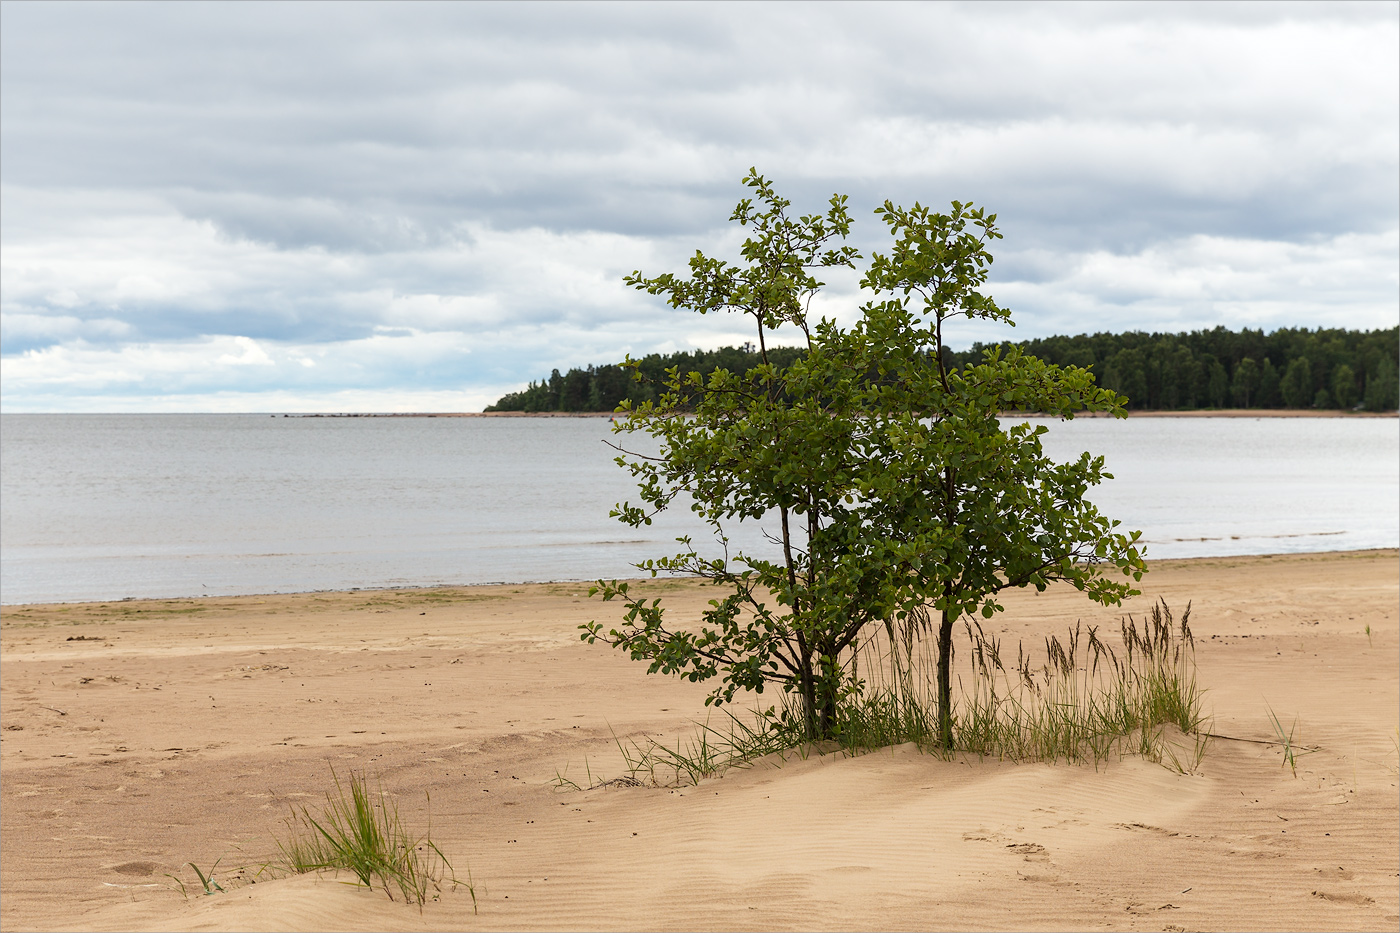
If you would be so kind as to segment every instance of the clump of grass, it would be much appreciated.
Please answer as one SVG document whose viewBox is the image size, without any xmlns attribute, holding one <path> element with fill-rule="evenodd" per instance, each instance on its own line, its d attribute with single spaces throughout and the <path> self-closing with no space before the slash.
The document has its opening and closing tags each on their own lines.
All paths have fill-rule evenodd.
<svg viewBox="0 0 1400 933">
<path fill-rule="evenodd" d="M 973 621 L 966 624 L 970 645 L 970 681 L 958 678 L 953 714 L 954 749 L 943 749 L 938 740 L 935 666 L 927 614 L 914 613 L 863 643 L 849 659 L 846 685 L 836 711 L 835 741 L 813 744 L 804 740 L 799 713 L 791 706 L 756 713 L 751 722 L 731 714 L 723 729 L 699 723 L 692 737 L 668 746 L 654 739 L 614 740 L 625 762 L 626 776 L 595 784 L 590 769 L 587 787 L 611 785 L 677 786 L 694 783 L 773 754 L 843 751 L 848 756 L 907 742 L 945 758 L 955 751 L 1018 761 L 1063 761 L 1097 764 L 1113 756 L 1137 755 L 1185 774 L 1198 769 L 1210 739 L 1202 709 L 1203 693 L 1197 682 L 1189 603 L 1178 622 L 1162 600 L 1141 621 L 1130 615 L 1122 619 L 1117 648 L 1100 636 L 1097 628 L 1078 625 L 1063 638 L 1046 637 L 1044 658 L 1034 662 L 1018 644 L 1015 665 L 1004 662 L 1001 643 Z M 586 789 L 559 773 L 554 786 L 563 789 Z M 1166 726 L 1175 726 L 1187 741 L 1176 745 Z"/>
<path fill-rule="evenodd" d="M 551 782 L 556 790 L 563 790 L 580 791 L 594 786 L 593 778 L 587 757 L 585 756 L 584 763 L 586 778 L 586 783 L 582 786 L 568 776 L 568 765 L 565 766 L 562 772 L 556 769 L 555 779 Z"/>
<path fill-rule="evenodd" d="M 198 891 L 207 896 L 228 891 L 246 885 L 255 884 L 264 879 L 264 873 L 270 878 L 277 875 L 277 867 L 270 863 L 251 865 L 242 865 L 219 872 L 223 879 L 221 883 L 215 876 L 224 860 L 224 856 L 220 856 L 207 870 L 203 870 L 192 860 L 181 866 L 180 871 L 187 867 L 193 871 L 198 881 L 198 886 L 193 882 L 187 884 L 184 878 L 177 874 L 166 872 L 165 876 L 175 882 L 183 896 L 188 899 L 192 889 Z"/>
<path fill-rule="evenodd" d="M 718 775 L 729 766 L 731 751 L 707 722 L 697 726 L 691 740 L 677 739 L 674 748 L 650 738 L 625 742 L 614 734 L 614 742 L 626 763 L 626 783 L 655 786 L 680 786 L 698 784 L 700 780 Z"/>
<path fill-rule="evenodd" d="M 221 857 L 210 867 L 207 873 L 203 871 L 193 862 L 187 862 L 186 865 L 193 870 L 200 882 L 204 895 L 212 895 L 218 892 L 225 892 L 224 888 L 214 877 L 214 873 L 222 859 Z M 168 872 L 164 876 L 171 878 L 179 886 L 182 896 L 188 899 L 188 890 L 183 879 L 176 875 Z"/>
<path fill-rule="evenodd" d="M 568 769 L 557 771 L 552 783 L 556 790 L 578 791 L 603 787 L 676 787 L 694 785 L 707 778 L 719 776 L 729 769 L 747 767 L 758 759 L 771 754 L 787 754 L 799 746 L 798 731 L 770 708 L 767 712 L 755 712 L 753 723 L 726 711 L 729 722 L 721 728 L 708 723 L 696 723 L 691 737 L 677 737 L 674 747 L 649 737 L 624 739 L 613 733 L 613 740 L 624 762 L 624 775 L 595 782 L 589 763 L 585 757 L 586 784 L 582 786 L 567 776 Z"/>
<path fill-rule="evenodd" d="M 902 623 L 887 622 L 883 630 L 857 647 L 850 660 L 848 682 L 838 708 L 835 732 L 840 747 L 846 754 L 855 754 L 875 748 L 911 742 L 935 751 L 937 743 L 936 667 L 930 650 L 932 627 L 927 610 L 920 608 L 911 613 Z M 862 679 L 862 668 L 868 671 L 869 681 Z"/>
<path fill-rule="evenodd" d="M 1297 775 L 1297 761 L 1298 757 L 1317 751 L 1316 747 L 1301 746 L 1296 739 L 1298 724 L 1296 717 L 1286 732 L 1283 727 L 1279 718 L 1273 709 L 1266 703 L 1272 725 L 1278 738 L 1278 743 L 1283 752 L 1283 761 L 1280 767 L 1289 767 L 1295 779 Z"/>
<path fill-rule="evenodd" d="M 678 739 L 674 748 L 651 739 L 624 742 L 614 734 L 614 741 L 624 759 L 628 778 L 637 783 L 655 786 L 680 786 L 698 784 L 700 780 L 719 775 L 731 768 L 748 766 L 761 757 L 790 750 L 796 744 L 793 733 L 770 711 L 757 714 L 757 722 L 752 724 L 726 710 L 729 721 L 722 730 L 708 723 L 698 724 L 689 740 Z"/>
<path fill-rule="evenodd" d="M 195 872 L 199 879 L 203 888 L 205 895 L 212 895 L 215 891 L 222 892 L 225 890 L 214 878 L 214 872 L 217 867 L 218 863 L 217 861 L 210 869 L 207 875 L 203 872 L 192 862 L 187 863 L 191 869 Z"/>
<path fill-rule="evenodd" d="M 396 889 L 405 902 L 423 907 L 431 891 L 440 893 L 445 880 L 453 887 L 460 885 L 468 889 L 476 911 L 476 894 L 468 869 L 468 881 L 459 881 L 448 858 L 431 838 L 431 828 L 420 836 L 408 832 L 392 799 L 380 787 L 372 791 L 367 776 L 351 771 L 344 785 L 332 768 L 335 791 L 326 795 L 326 806 L 315 816 L 305 806 L 288 817 L 288 838 L 277 841 L 284 867 L 295 874 L 327 870 L 351 872 L 360 884 L 372 889 L 378 884 L 392 901 Z"/>
</svg>

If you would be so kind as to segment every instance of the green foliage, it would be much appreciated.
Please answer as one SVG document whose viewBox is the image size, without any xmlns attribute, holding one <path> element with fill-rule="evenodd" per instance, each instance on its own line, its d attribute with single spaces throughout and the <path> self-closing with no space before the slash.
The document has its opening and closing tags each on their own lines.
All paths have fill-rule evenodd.
<svg viewBox="0 0 1400 933">
<path fill-rule="evenodd" d="M 1226 406 L 1229 387 L 1229 379 L 1225 367 L 1218 361 L 1211 361 L 1207 392 L 1207 396 L 1209 407 L 1222 408 Z M 1141 401 L 1145 397 L 1139 394 L 1139 407 L 1143 407 Z"/>
<path fill-rule="evenodd" d="M 1378 363 L 1374 375 L 1368 373 L 1365 381 L 1364 398 L 1364 407 L 1371 411 L 1392 410 L 1400 406 L 1400 379 L 1396 360 L 1389 358 L 1381 358 Z"/>
<path fill-rule="evenodd" d="M 448 860 L 428 833 L 411 835 L 400 818 L 397 807 L 382 790 L 371 791 L 366 775 L 351 772 L 346 786 L 332 770 L 335 794 L 327 794 L 326 805 L 317 817 L 304 807 L 288 820 L 289 838 L 278 842 L 285 868 L 295 873 L 329 870 L 351 872 L 362 886 L 373 888 L 377 883 L 392 901 L 395 888 L 407 903 L 417 904 L 421 909 L 432 891 L 440 891 L 445 876 L 454 887 L 459 883 Z M 465 883 L 475 906 L 476 896 L 470 877 Z"/>
<path fill-rule="evenodd" d="M 1282 762 L 1281 767 L 1288 767 L 1296 779 L 1297 775 L 1297 758 L 1321 750 L 1317 747 L 1301 745 L 1297 740 L 1298 722 L 1296 717 L 1286 732 L 1278 716 L 1266 702 L 1270 722 L 1278 739 L 1277 744 L 1282 752 Z"/>
<path fill-rule="evenodd" d="M 1400 328 L 1369 331 L 1285 328 L 1266 334 L 1261 330 L 1231 331 L 1219 326 L 1211 330 L 1174 334 L 1133 332 L 1085 334 L 1034 339 L 1017 344 L 1027 353 L 1056 364 L 1089 367 L 1102 385 L 1128 397 L 1127 407 L 1134 410 L 1186 410 L 1235 406 L 1250 408 L 1289 408 L 1332 407 L 1337 397 L 1337 371 L 1349 367 L 1351 383 L 1344 393 L 1352 408 L 1359 400 L 1368 411 L 1390 411 L 1400 407 L 1400 385 L 1395 377 L 1400 349 Z M 951 354 L 955 366 L 978 362 L 990 345 L 975 343 L 970 350 Z"/>
<path fill-rule="evenodd" d="M 1256 361 L 1250 357 L 1246 357 L 1236 366 L 1231 388 L 1233 401 L 1238 408 L 1251 408 L 1251 398 L 1254 397 L 1259 384 L 1261 375 L 1260 368 Z"/>
<path fill-rule="evenodd" d="M 1260 368 L 1260 377 L 1256 397 L 1256 407 L 1265 408 L 1280 408 L 1282 403 L 1281 390 L 1281 380 L 1277 369 L 1271 360 L 1266 358 Z M 1180 407 L 1174 404 L 1165 406 L 1171 408 Z"/>
<path fill-rule="evenodd" d="M 1137 755 L 1184 773 L 1198 766 L 1210 737 L 1202 708 L 1204 693 L 1198 686 L 1189 605 L 1178 623 L 1165 602 L 1158 602 L 1144 619 L 1122 618 L 1119 639 L 1101 638 L 1096 628 L 1077 625 L 1065 636 L 1047 636 L 1043 658 L 1033 658 L 1018 644 L 1013 665 L 1003 660 L 1004 646 L 975 623 L 967 622 L 969 681 L 958 677 L 959 692 L 953 713 L 954 748 L 980 756 L 1019 761 L 1061 761 L 1097 764 L 1113 756 Z M 929 625 L 926 616 L 896 631 L 877 630 L 853 651 L 852 672 L 858 683 L 850 701 L 838 708 L 833 740 L 813 745 L 793 725 L 801 718 L 769 707 L 745 718 L 729 713 L 729 722 L 720 728 L 697 722 L 692 735 L 669 744 L 648 736 L 627 741 L 614 737 L 626 769 L 623 776 L 594 784 L 590 770 L 587 786 L 686 786 L 764 758 L 838 750 L 850 756 L 905 742 L 941 754 L 935 683 L 937 662 L 928 641 L 915 637 Z M 558 775 L 555 787 L 578 791 L 586 788 Z M 1165 727 L 1174 726 L 1187 741 L 1185 747 L 1176 744 Z"/>
<path fill-rule="evenodd" d="M 225 892 L 224 887 L 215 879 L 214 874 L 223 858 L 215 860 L 206 873 L 193 862 L 187 862 L 186 865 L 193 870 L 199 881 L 204 895 L 211 895 Z M 166 872 L 165 876 L 171 878 L 179 887 L 182 896 L 188 899 L 188 890 L 183 879 L 176 875 Z"/>
<path fill-rule="evenodd" d="M 1134 590 L 1105 569 L 1136 578 L 1144 571 L 1136 535 L 1123 535 L 1084 496 L 1106 477 L 1101 457 L 1056 464 L 1042 450 L 1044 427 L 1000 426 L 998 411 L 1037 410 L 1069 418 L 1084 410 L 1123 415 L 1122 399 L 1080 368 L 1052 366 L 1014 348 L 991 348 L 979 363 L 955 369 L 943 349 L 943 326 L 955 316 L 1010 323 L 1010 314 L 981 291 L 992 257 L 986 245 L 998 237 L 994 214 L 954 201 L 948 214 L 886 203 L 877 212 L 894 238 L 891 251 L 872 255 L 861 286 L 876 294 L 852 329 L 808 318 L 807 307 L 823 285 L 813 274 L 824 267 L 854 266 L 859 254 L 839 244 L 851 227 L 843 196 L 833 195 L 826 213 L 794 217 L 766 179 L 752 172 L 745 180 L 755 196 L 741 201 L 730 218 L 750 228 L 739 265 L 695 254 L 688 277 L 630 275 L 627 283 L 699 313 L 734 311 L 751 317 L 762 362 L 741 375 L 719 368 L 706 377 L 672 368 L 656 401 L 624 405 L 616 433 L 645 432 L 660 442 L 660 455 L 617 458 L 638 481 L 641 504 L 622 503 L 613 514 L 632 527 L 650 523 L 654 514 L 682 500 L 714 533 L 720 556 L 704 557 L 686 536 L 681 553 L 641 563 L 640 570 L 701 575 L 722 590 L 696 627 L 671 626 L 660 601 L 632 597 L 625 583 L 599 581 L 593 592 L 626 604 L 621 626 L 584 625 L 584 640 L 609 642 L 657 671 L 697 681 L 719 680 L 707 702 L 721 703 L 775 683 L 797 697 L 794 726 L 808 739 L 830 739 L 858 689 L 851 671 L 856 641 L 869 629 L 901 625 L 931 608 L 938 613 L 939 739 L 952 742 L 949 668 L 952 625 L 965 614 L 995 615 L 1001 590 L 1067 581 L 1100 603 L 1115 604 Z M 725 527 L 734 520 L 776 520 L 780 560 L 730 552 Z M 781 369 L 767 356 L 770 339 L 782 327 L 798 331 L 806 353 Z"/>
<path fill-rule="evenodd" d="M 556 368 L 547 381 L 531 382 L 524 391 L 508 394 L 484 410 L 490 412 L 612 412 L 628 398 L 635 404 L 656 400 L 663 390 L 667 371 L 675 367 L 683 373 L 695 372 L 706 378 L 717 369 L 725 369 L 740 376 L 763 360 L 751 344 L 739 348 L 725 347 L 712 351 L 679 352 L 667 355 L 651 354 L 634 361 L 632 366 L 610 364 L 570 370 L 562 376 Z M 801 349 L 790 347 L 769 347 L 768 359 L 781 369 L 801 355 Z"/>
<path fill-rule="evenodd" d="M 1090 369 L 1100 384 L 1129 398 L 1127 407 L 1134 410 L 1191 410 L 1244 405 L 1244 398 L 1232 399 L 1233 380 L 1252 385 L 1247 365 L 1245 376 L 1238 376 L 1246 356 L 1258 365 L 1257 386 L 1249 393 L 1247 408 L 1312 408 L 1318 388 L 1328 388 L 1327 407 L 1336 399 L 1335 373 L 1341 365 L 1351 368 L 1353 401 L 1369 411 L 1390 411 L 1400 407 L 1400 383 L 1397 379 L 1397 356 L 1400 352 L 1400 329 L 1368 331 L 1281 329 L 1268 334 L 1256 330 L 1231 331 L 1219 326 L 1213 330 L 1171 334 L 1133 332 L 1040 338 L 1016 344 L 1026 353 L 1053 363 Z M 635 378 L 620 364 L 574 369 L 503 397 L 487 411 L 613 411 L 625 397 L 638 404 L 659 398 L 668 368 L 700 372 L 704 378 L 719 367 L 740 375 L 763 360 L 752 346 L 704 352 L 649 355 L 636 361 Z M 975 343 L 969 351 L 944 351 L 953 367 L 979 363 L 989 345 Z M 769 347 L 770 358 L 781 369 L 805 353 L 798 347 Z M 583 386 L 573 394 L 564 391 L 565 384 Z"/>
<path fill-rule="evenodd" d="M 1160 727 L 1171 724 L 1186 734 L 1198 735 L 1203 721 L 1202 692 L 1197 685 L 1189 605 L 1178 623 L 1162 601 L 1140 623 L 1131 616 L 1122 619 L 1117 649 L 1093 627 L 1075 626 L 1066 638 L 1046 637 L 1044 658 L 1036 662 L 1018 644 L 1014 666 L 1003 660 L 1003 645 L 974 622 L 966 622 L 970 681 L 964 682 L 954 709 L 954 748 L 980 755 L 1022 761 L 1060 760 L 1098 763 L 1114 752 L 1134 752 L 1157 762 L 1181 761 L 1166 741 Z M 931 662 L 921 644 L 907 637 L 872 639 L 862 650 L 880 656 L 863 666 L 873 680 L 843 717 L 840 734 L 841 745 L 853 750 L 903 742 L 931 743 L 936 737 L 935 700 L 928 688 Z"/>
<path fill-rule="evenodd" d="M 729 721 L 725 729 L 716 728 L 708 722 L 696 723 L 692 737 L 687 740 L 677 739 L 674 747 L 649 737 L 625 742 L 614 735 L 614 740 L 625 763 L 626 777 L 600 782 L 605 785 L 696 786 L 702 779 L 720 775 L 732 768 L 743 768 L 768 755 L 784 755 L 800 742 L 800 737 L 782 721 L 776 720 L 771 709 L 749 721 L 728 712 Z"/>
<path fill-rule="evenodd" d="M 1351 366 L 1344 363 L 1340 365 L 1333 371 L 1332 384 L 1332 399 L 1337 408 L 1350 409 L 1357 403 L 1359 396 L 1356 376 Z"/>
<path fill-rule="evenodd" d="M 1311 403 L 1313 392 L 1313 381 L 1310 363 L 1306 357 L 1299 357 L 1289 362 L 1280 387 L 1284 405 L 1289 408 L 1305 408 Z"/>
</svg>

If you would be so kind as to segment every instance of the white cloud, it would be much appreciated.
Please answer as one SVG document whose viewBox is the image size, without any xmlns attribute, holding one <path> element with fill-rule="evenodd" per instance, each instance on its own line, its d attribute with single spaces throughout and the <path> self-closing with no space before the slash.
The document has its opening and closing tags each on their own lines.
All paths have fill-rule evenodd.
<svg viewBox="0 0 1400 933">
<path fill-rule="evenodd" d="M 221 354 L 217 359 L 217 363 L 230 366 L 245 366 L 254 365 L 267 366 L 274 365 L 271 358 L 258 343 L 250 338 L 241 336 L 235 336 L 230 339 L 239 352 Z"/>
<path fill-rule="evenodd" d="M 321 406 L 359 395 L 453 405 L 573 365 L 750 339 L 743 319 L 675 313 L 621 285 L 625 272 L 681 270 L 695 247 L 733 257 L 742 236 L 723 224 L 750 164 L 774 178 L 799 212 L 823 207 L 832 189 L 851 193 L 861 249 L 882 248 L 883 229 L 868 213 L 878 201 L 974 199 L 1002 216 L 993 294 L 1018 313 L 1018 337 L 1087 329 L 1394 325 L 1400 155 L 1395 4 L 905 4 L 570 6 L 429 5 L 276 6 L 253 18 L 233 6 L 98 6 L 77 20 L 58 5 L 3 4 L 0 34 L 0 327 L 5 411 L 171 399 L 214 407 L 257 398 Z M 861 299 L 851 278 L 837 275 L 812 310 L 848 323 Z M 965 340 L 1006 336 L 966 327 Z"/>
<path fill-rule="evenodd" d="M 1059 266 L 1063 274 L 1026 281 L 999 281 L 994 290 L 999 300 L 1016 310 L 1025 309 L 1038 326 L 1029 336 L 1082 332 L 1086 329 L 1179 331 L 1214 327 L 1224 318 L 1238 326 L 1267 327 L 1278 321 L 1305 321 L 1313 327 L 1378 328 L 1396 324 L 1397 256 L 1400 238 L 1394 230 L 1381 234 L 1348 234 L 1314 243 L 1244 240 L 1198 235 L 1161 243 L 1133 254 L 1123 255 L 1100 251 L 1071 255 L 1037 257 L 1041 268 Z"/>
</svg>

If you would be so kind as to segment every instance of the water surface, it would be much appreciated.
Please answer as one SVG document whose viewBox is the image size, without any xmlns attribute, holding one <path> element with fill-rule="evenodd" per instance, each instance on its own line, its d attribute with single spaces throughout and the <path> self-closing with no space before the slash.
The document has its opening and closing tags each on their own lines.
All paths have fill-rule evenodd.
<svg viewBox="0 0 1400 933">
<path fill-rule="evenodd" d="M 288 418 L 251 415 L 0 415 L 0 602 L 9 603 L 299 591 L 364 587 L 592 579 L 633 574 L 630 563 L 672 551 L 675 535 L 698 530 L 683 512 L 638 533 L 607 516 L 614 503 L 636 495 L 627 474 L 614 465 L 607 418 Z M 1150 558 L 1396 547 L 1400 536 L 1400 424 L 1396 419 L 1274 419 L 1136 418 L 1052 422 L 1046 448 L 1060 460 L 1088 449 L 1104 455 L 1117 478 L 1092 494 L 1109 515 L 1144 531 Z M 735 542 L 752 550 L 770 549 L 757 528 L 740 528 Z"/>
</svg>

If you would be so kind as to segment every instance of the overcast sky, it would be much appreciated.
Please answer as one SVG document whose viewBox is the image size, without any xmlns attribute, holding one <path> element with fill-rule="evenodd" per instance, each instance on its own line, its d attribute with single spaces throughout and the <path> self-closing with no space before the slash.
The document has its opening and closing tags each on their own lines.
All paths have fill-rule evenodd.
<svg viewBox="0 0 1400 933">
<path fill-rule="evenodd" d="M 552 369 L 748 340 L 744 319 L 677 313 L 622 286 L 624 273 L 679 271 L 695 248 L 732 257 L 740 232 L 726 222 L 750 165 L 772 178 L 798 209 L 820 208 L 834 191 L 850 195 L 860 250 L 885 248 L 877 204 L 971 200 L 998 213 L 1005 238 L 996 245 L 992 294 L 1016 314 L 1016 331 L 959 331 L 952 342 L 1100 331 L 1303 326 L 1378 328 L 1397 324 L 1400 209 L 1400 4 L 939 4 L 79 4 L 6 2 L 0 6 L 0 403 L 5 411 L 124 411 L 475 410 Z M 834 279 L 822 312 L 848 321 L 862 298 L 851 279 Z"/>
</svg>

